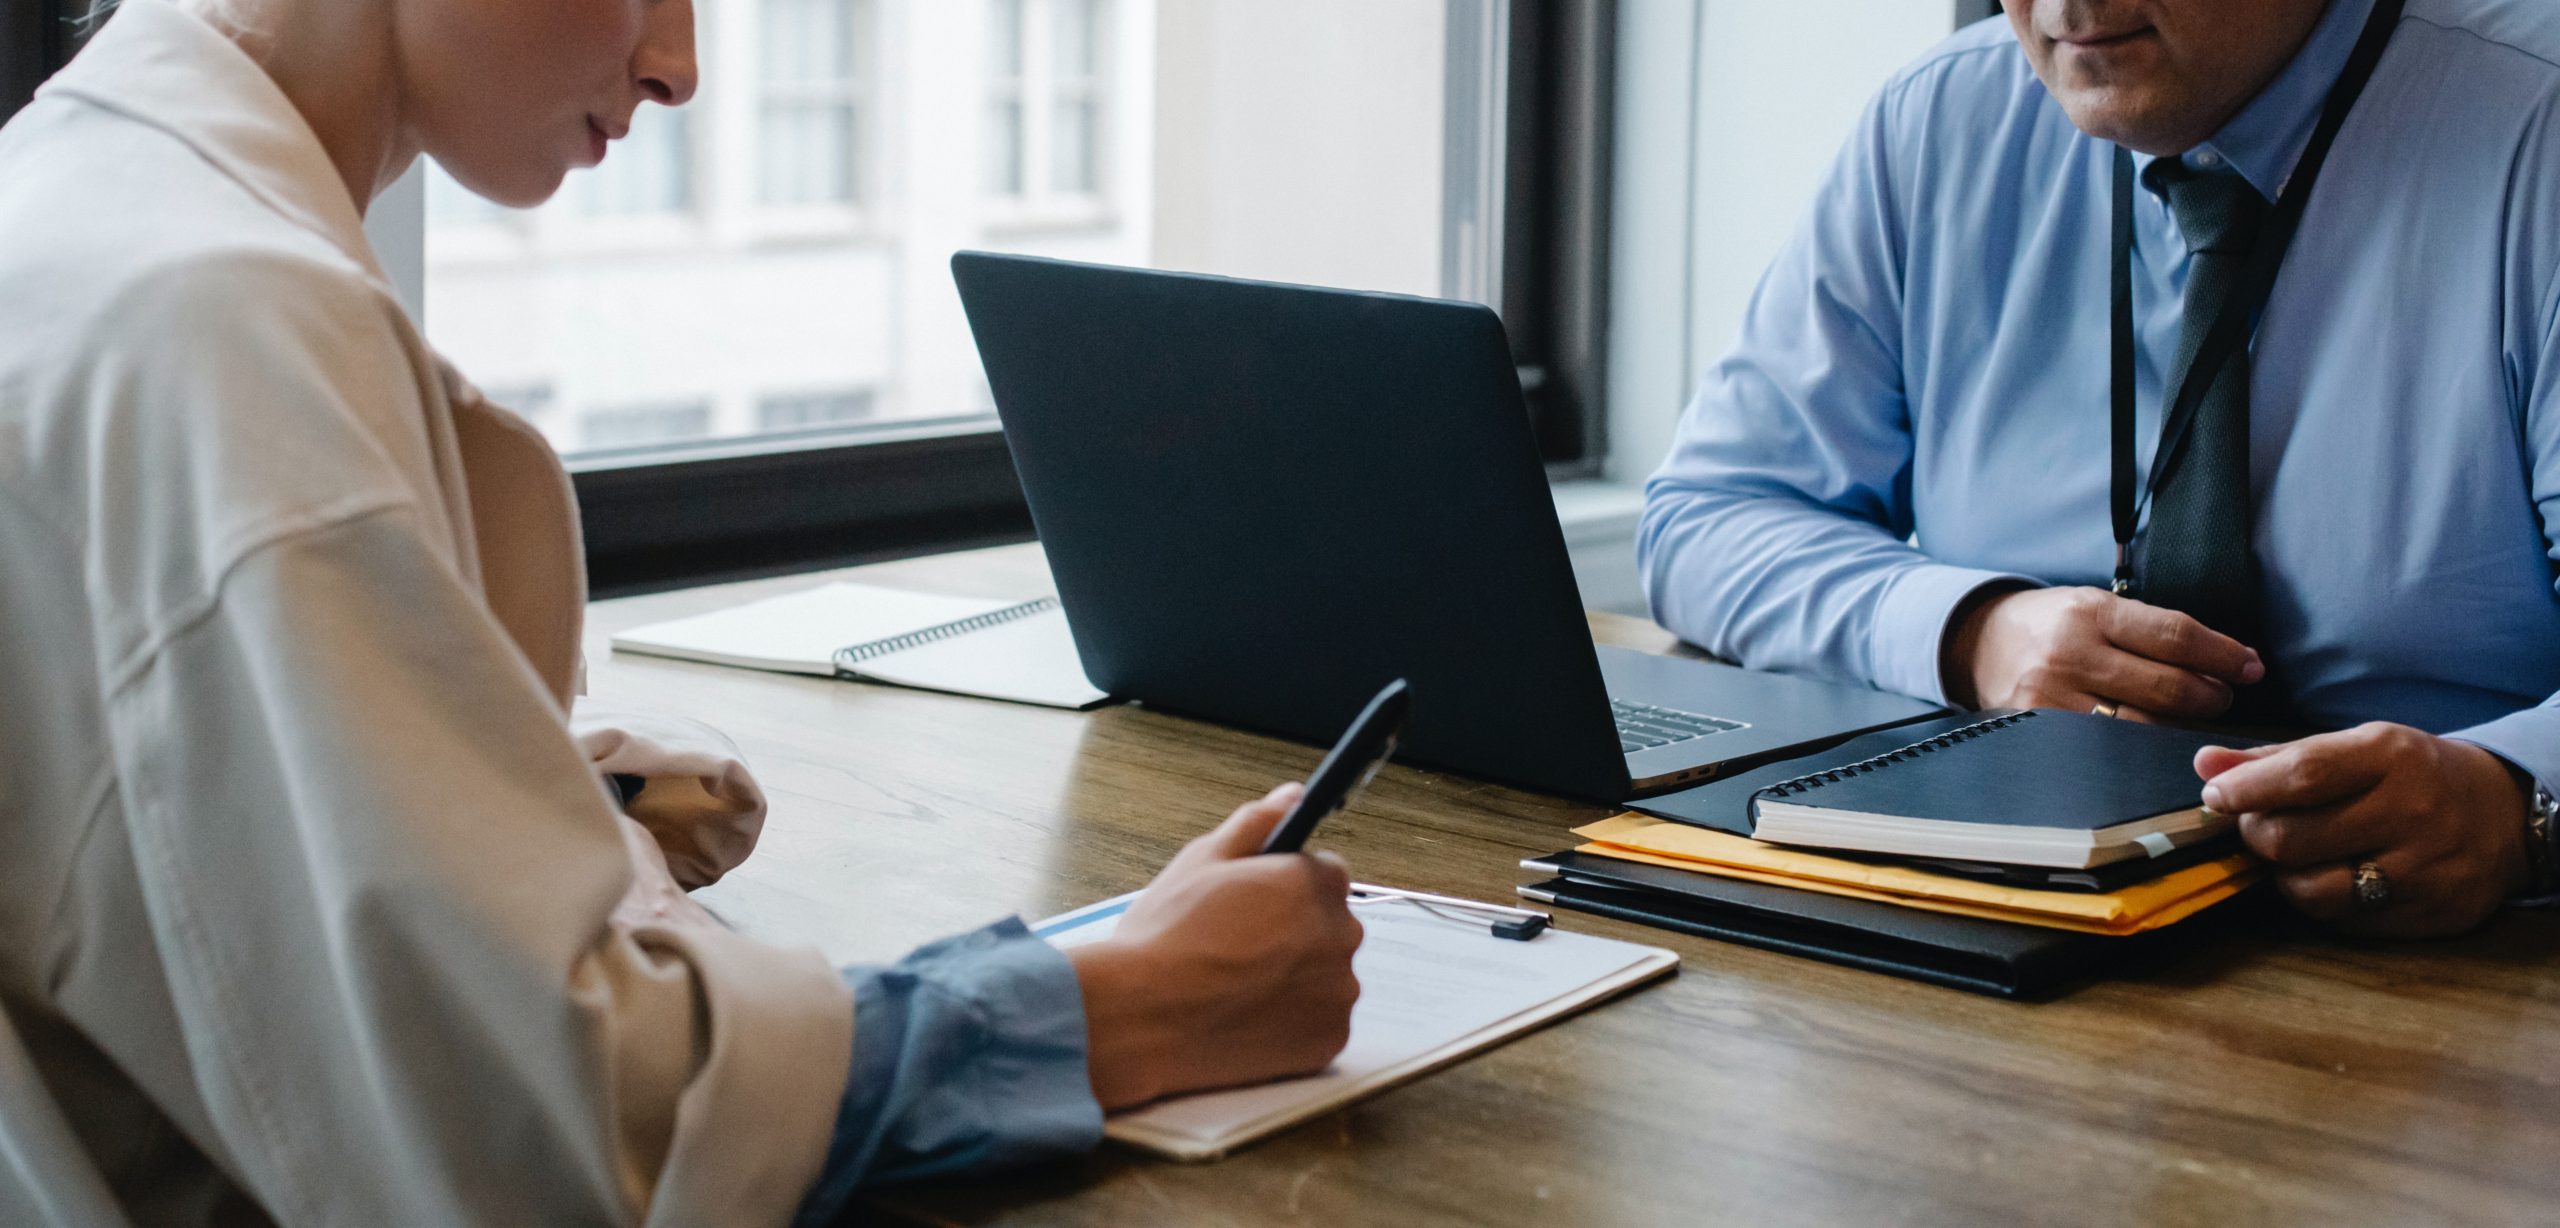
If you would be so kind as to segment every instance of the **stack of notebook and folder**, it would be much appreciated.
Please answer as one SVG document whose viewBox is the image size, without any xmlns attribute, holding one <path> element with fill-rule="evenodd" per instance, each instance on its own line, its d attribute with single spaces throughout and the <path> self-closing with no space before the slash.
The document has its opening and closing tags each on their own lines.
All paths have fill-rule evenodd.
<svg viewBox="0 0 2560 1228">
<path fill-rule="evenodd" d="M 2225 817 L 2201 808 L 2192 759 L 2199 748 L 2232 740 L 2058 710 L 1967 713 L 1871 734 L 1831 749 L 1639 803 L 1640 810 L 1577 829 L 1582 846 L 1522 864 L 1552 878 L 1520 888 L 1524 896 L 1564 906 L 2004 996 L 2030 996 L 2099 973 L 2244 891 L 2259 874 Z"/>
</svg>

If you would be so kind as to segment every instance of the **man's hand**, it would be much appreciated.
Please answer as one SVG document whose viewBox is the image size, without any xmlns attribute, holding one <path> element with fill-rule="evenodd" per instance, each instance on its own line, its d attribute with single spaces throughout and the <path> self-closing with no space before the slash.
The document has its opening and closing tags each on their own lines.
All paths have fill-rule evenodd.
<svg viewBox="0 0 2560 1228">
<path fill-rule="evenodd" d="M 1364 933 L 1347 905 L 1349 877 L 1340 859 L 1331 853 L 1258 855 L 1259 846 L 1304 790 L 1291 783 L 1238 810 L 1223 825 L 1185 846 L 1129 908 L 1110 939 L 1070 949 L 1087 1009 L 1089 1069 L 1095 1096 L 1106 1109 L 1126 1106 L 1181 1092 L 1264 1081 L 1322 1070 L 1348 1041 L 1351 1009 L 1360 991 L 1350 963 Z"/>
<path fill-rule="evenodd" d="M 2242 838 L 2252 852 L 2274 864 L 2281 892 L 2303 913 L 2351 932 L 2399 938 L 2467 931 L 2487 918 L 2527 880 L 2527 857 L 2522 838 L 2530 794 L 2500 758 L 2483 749 L 2397 725 L 2380 723 L 2253 750 L 2205 749 L 2196 758 L 2206 807 L 2238 817 Z M 2376 864 L 2390 882 L 2391 898 L 2379 909 L 2360 911 L 2354 896 L 2354 866 L 2367 860 Z"/>
<path fill-rule="evenodd" d="M 1990 597 L 1961 614 L 1946 640 L 1944 668 L 1951 699 L 1965 707 L 2056 708 L 2088 712 L 2103 702 L 2119 705 L 2117 715 L 2136 720 L 2213 718 L 2230 709 L 2234 687 L 2261 682 L 2266 672 L 2257 652 L 2185 615 L 2086 587 L 2005 592 Z"/>
</svg>

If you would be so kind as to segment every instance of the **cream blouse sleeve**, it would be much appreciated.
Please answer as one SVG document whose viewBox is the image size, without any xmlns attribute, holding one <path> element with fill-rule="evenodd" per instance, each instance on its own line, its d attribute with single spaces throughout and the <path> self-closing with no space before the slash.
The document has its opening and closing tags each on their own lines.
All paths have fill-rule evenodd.
<svg viewBox="0 0 2560 1228">
<path fill-rule="evenodd" d="M 157 296 L 189 329 L 110 372 L 105 429 L 164 428 L 177 438 L 134 445 L 135 508 L 93 542 L 93 589 L 131 620 L 106 634 L 101 683 L 137 875 L 188 1049 L 190 1080 L 217 1137 L 203 1141 L 279 1220 L 304 1223 L 782 1224 L 818 1173 L 851 1057 L 852 1001 L 838 974 L 813 953 L 773 950 L 717 928 L 620 924 L 613 917 L 632 875 L 600 778 L 541 684 L 440 544 L 448 523 L 422 507 L 398 464 L 345 424 L 385 409 L 336 403 L 350 396 L 398 397 L 402 352 L 346 319 L 377 309 L 296 277 L 275 285 L 254 267 Z M 245 492 L 262 459 L 221 464 L 260 423 L 304 461 Z M 309 318 L 223 325 L 215 307 L 240 302 L 285 303 Z M 308 475 L 317 463 L 353 466 L 359 474 Z M 319 481 L 325 496 L 274 498 Z"/>
</svg>

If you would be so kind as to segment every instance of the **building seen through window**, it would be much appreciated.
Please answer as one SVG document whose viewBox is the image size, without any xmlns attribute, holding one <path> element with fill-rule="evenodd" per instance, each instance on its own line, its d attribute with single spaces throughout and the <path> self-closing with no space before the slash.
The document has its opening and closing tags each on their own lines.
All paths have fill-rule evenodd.
<svg viewBox="0 0 2560 1228">
<path fill-rule="evenodd" d="M 682 215 L 694 209 L 695 179 L 691 112 L 646 106 L 634 115 L 631 129 L 606 162 L 572 181 L 567 190 L 582 211 L 596 217 L 640 217 Z"/>
<path fill-rule="evenodd" d="M 755 426 L 761 431 L 776 432 L 814 429 L 862 423 L 873 419 L 876 406 L 876 392 L 868 388 L 823 392 L 769 395 L 759 399 Z"/>
<path fill-rule="evenodd" d="M 1005 197 L 1019 196 L 1024 189 L 1023 161 L 1027 151 L 1025 78 L 1028 0 L 988 0 L 987 129 L 984 135 L 986 158 L 986 189 L 990 194 Z"/>
<path fill-rule="evenodd" d="M 710 402 L 700 401 L 590 408 L 578 415 L 576 443 L 584 450 L 603 450 L 703 437 L 711 430 L 713 408 Z"/>
<path fill-rule="evenodd" d="M 860 165 L 872 142 L 864 139 L 864 83 L 878 68 L 864 69 L 874 39 L 866 23 L 874 5 L 843 0 L 762 0 L 758 33 L 761 75 L 755 83 L 758 99 L 757 172 L 761 203 L 772 206 L 853 204 L 857 202 Z"/>
<path fill-rule="evenodd" d="M 576 173 L 552 203 L 524 213 L 493 207 L 430 169 L 426 322 L 431 339 L 495 399 L 525 413 L 569 454 L 984 420 L 993 407 L 946 265 L 952 251 L 974 248 L 1421 293 L 1441 292 L 1444 6 L 1436 0 L 1313 0 L 1285 5 L 1147 0 L 696 0 L 701 89 L 686 109 L 646 106 L 600 168 Z"/>
</svg>

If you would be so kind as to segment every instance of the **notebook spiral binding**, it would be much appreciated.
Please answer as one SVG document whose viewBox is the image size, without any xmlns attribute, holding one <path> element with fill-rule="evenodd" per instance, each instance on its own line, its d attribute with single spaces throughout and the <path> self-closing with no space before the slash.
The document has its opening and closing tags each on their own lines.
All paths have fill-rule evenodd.
<svg viewBox="0 0 2560 1228">
<path fill-rule="evenodd" d="M 833 663 L 840 676 L 854 677 L 854 667 L 862 662 L 1002 625 L 1043 613 L 1058 606 L 1057 597 L 1046 596 L 967 618 L 951 621 L 893 637 L 845 647 L 834 653 Z"/>
<path fill-rule="evenodd" d="M 1794 796 L 1820 787 L 1953 746 L 2020 723 L 2038 714 L 2033 710 L 2022 710 L 1967 725 L 1868 759 L 1770 785 L 1754 794 L 1754 799 L 1766 796 Z"/>
</svg>

